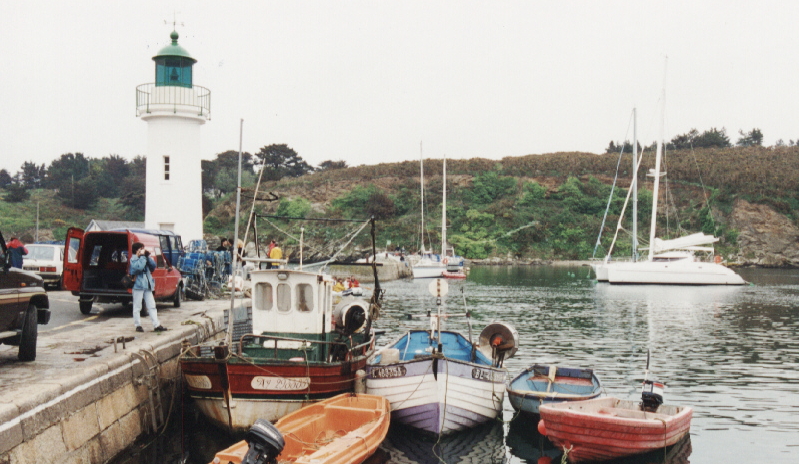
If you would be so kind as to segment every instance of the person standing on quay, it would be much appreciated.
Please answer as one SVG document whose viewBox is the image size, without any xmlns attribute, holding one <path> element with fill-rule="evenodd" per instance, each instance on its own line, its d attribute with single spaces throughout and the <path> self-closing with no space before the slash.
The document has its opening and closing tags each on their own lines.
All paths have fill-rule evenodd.
<svg viewBox="0 0 799 464">
<path fill-rule="evenodd" d="M 133 242 L 131 250 L 135 257 L 130 261 L 130 274 L 136 277 L 132 291 L 133 299 L 133 318 L 136 332 L 144 332 L 141 323 L 140 315 L 143 299 L 144 301 L 154 328 L 154 332 L 162 332 L 168 330 L 158 322 L 157 311 L 153 293 L 155 284 L 151 272 L 155 270 L 156 264 L 154 260 L 150 257 L 150 253 L 144 248 L 144 244 L 140 242 Z"/>
</svg>

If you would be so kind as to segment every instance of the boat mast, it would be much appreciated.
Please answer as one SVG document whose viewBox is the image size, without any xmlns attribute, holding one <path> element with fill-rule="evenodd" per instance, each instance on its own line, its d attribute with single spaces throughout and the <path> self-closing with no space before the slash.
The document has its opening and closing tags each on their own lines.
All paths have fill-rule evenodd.
<svg viewBox="0 0 799 464">
<path fill-rule="evenodd" d="M 442 214 L 442 260 L 446 257 L 447 241 L 447 233 L 446 218 L 447 214 L 446 203 L 446 155 L 444 155 L 443 162 L 443 191 Z"/>
<path fill-rule="evenodd" d="M 239 261 L 237 243 L 239 239 L 239 222 L 240 210 L 241 188 L 242 143 L 243 137 L 243 117 L 240 121 L 240 146 L 238 160 L 238 172 L 236 196 L 236 205 L 235 216 L 234 235 L 236 242 L 232 246 L 232 268 L 233 270 L 231 282 L 231 292 L 230 309 L 228 315 L 228 328 L 226 336 L 226 342 L 229 347 L 232 343 L 232 336 L 234 321 L 233 313 L 235 301 L 236 289 L 236 276 L 240 271 L 237 266 Z M 242 271 L 242 281 L 244 276 Z"/>
<path fill-rule="evenodd" d="M 423 158 L 422 141 L 420 141 L 420 175 L 421 197 L 421 222 L 420 226 L 421 246 L 421 255 L 424 255 L 425 251 L 424 242 L 424 189 L 423 164 Z"/>
<path fill-rule="evenodd" d="M 638 215 L 637 204 L 638 200 L 637 195 L 637 143 L 637 109 L 633 108 L 633 123 L 634 131 L 632 157 L 632 171 L 633 175 L 632 184 L 633 195 L 632 212 L 632 261 L 637 262 L 637 249 L 638 245 L 637 234 L 637 213 Z"/>
<path fill-rule="evenodd" d="M 657 211 L 661 165 L 661 161 L 663 149 L 665 125 L 665 90 L 666 66 L 664 63 L 664 76 L 661 100 L 661 112 L 660 131 L 656 154 L 656 159 L 654 171 L 653 203 L 651 220 L 648 258 L 651 262 L 654 255 Z"/>
</svg>

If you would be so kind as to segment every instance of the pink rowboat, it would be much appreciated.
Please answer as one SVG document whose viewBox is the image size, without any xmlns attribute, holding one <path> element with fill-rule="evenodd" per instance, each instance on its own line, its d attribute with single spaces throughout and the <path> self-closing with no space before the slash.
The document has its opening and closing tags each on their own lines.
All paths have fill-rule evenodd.
<svg viewBox="0 0 799 464">
<path fill-rule="evenodd" d="M 570 462 L 597 461 L 613 459 L 643 453 L 673 445 L 689 434 L 692 409 L 688 407 L 665 405 L 661 404 L 654 413 L 642 410 L 638 401 L 621 400 L 613 397 L 604 397 L 590 400 L 542 405 L 540 409 L 541 420 L 538 425 L 538 430 L 557 446 L 565 451 Z"/>
</svg>

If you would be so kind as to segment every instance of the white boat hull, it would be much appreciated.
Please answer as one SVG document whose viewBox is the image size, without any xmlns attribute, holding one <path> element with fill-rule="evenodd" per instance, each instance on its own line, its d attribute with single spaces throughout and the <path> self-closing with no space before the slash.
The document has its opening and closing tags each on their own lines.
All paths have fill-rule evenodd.
<svg viewBox="0 0 799 464">
<path fill-rule="evenodd" d="M 414 266 L 412 270 L 413 270 L 413 275 L 415 279 L 424 278 L 438 278 L 442 277 L 442 273 L 446 270 L 446 266 L 442 265 L 427 265 L 425 266 Z"/>
<path fill-rule="evenodd" d="M 594 263 L 590 265 L 593 269 L 598 282 L 608 282 L 608 272 L 607 270 L 608 264 L 602 263 Z"/>
<path fill-rule="evenodd" d="M 452 432 L 476 426 L 477 424 L 496 418 L 501 410 L 505 392 L 505 380 L 507 375 L 505 370 L 458 361 L 439 359 L 437 365 L 437 375 L 433 376 L 433 360 L 429 358 L 389 365 L 367 366 L 367 393 L 382 396 L 388 399 L 391 404 L 392 418 L 413 427 L 436 434 Z M 403 376 L 387 378 L 377 378 L 380 369 L 399 369 L 401 365 Z"/>
<path fill-rule="evenodd" d="M 656 284 L 679 285 L 742 285 L 746 283 L 738 274 L 722 265 L 713 263 L 687 261 L 661 262 L 652 262 L 648 261 L 631 263 L 616 263 L 605 267 L 609 284 Z"/>
</svg>

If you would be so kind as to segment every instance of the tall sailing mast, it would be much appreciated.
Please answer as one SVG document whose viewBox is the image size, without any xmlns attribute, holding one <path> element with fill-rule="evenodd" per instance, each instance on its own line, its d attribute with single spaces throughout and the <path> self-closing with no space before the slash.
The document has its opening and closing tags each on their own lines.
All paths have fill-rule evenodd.
<svg viewBox="0 0 799 464">
<path fill-rule="evenodd" d="M 661 112 L 660 131 L 656 154 L 656 159 L 654 171 L 653 203 L 651 220 L 649 244 L 648 260 L 652 261 L 654 256 L 656 227 L 657 211 L 659 188 L 659 183 L 661 175 L 661 161 L 664 141 L 665 123 L 665 90 L 666 66 L 664 63 L 664 76 L 661 103 Z"/>
<path fill-rule="evenodd" d="M 424 255 L 425 253 L 424 238 L 425 227 L 424 216 L 424 186 L 423 163 L 423 158 L 422 141 L 420 141 L 420 176 L 421 198 L 421 219 L 420 226 L 421 248 L 421 254 Z"/>
<path fill-rule="evenodd" d="M 447 248 L 447 225 L 446 227 L 447 212 L 446 199 L 447 195 L 446 186 L 446 155 L 444 155 L 443 162 L 443 178 L 442 182 L 443 186 L 442 218 L 442 254 L 441 252 L 442 259 L 447 256 L 446 252 Z"/>
</svg>

